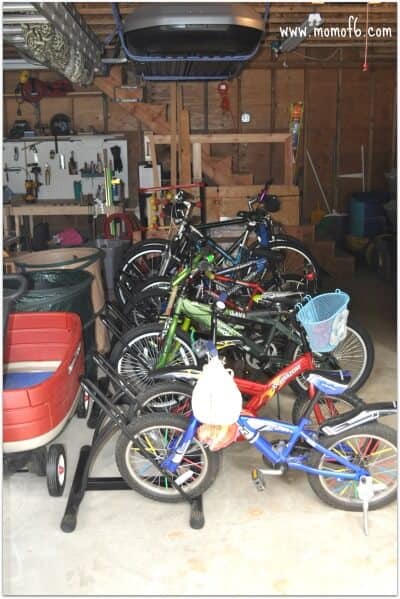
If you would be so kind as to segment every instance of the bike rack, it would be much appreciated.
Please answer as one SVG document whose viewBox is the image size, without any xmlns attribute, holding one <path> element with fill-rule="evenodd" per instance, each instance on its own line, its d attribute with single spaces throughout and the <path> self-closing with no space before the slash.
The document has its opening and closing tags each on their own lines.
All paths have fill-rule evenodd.
<svg viewBox="0 0 400 599">
<path fill-rule="evenodd" d="M 108 301 L 105 305 L 104 310 L 99 316 L 104 326 L 108 328 L 112 335 L 114 335 L 117 340 L 120 340 L 125 331 L 134 326 L 122 313 L 118 308 L 109 302 Z"/>
<path fill-rule="evenodd" d="M 81 447 L 80 453 L 64 514 L 61 523 L 62 532 L 73 532 L 77 524 L 77 518 L 80 505 L 87 491 L 132 490 L 122 477 L 90 477 L 90 472 L 101 450 L 112 438 L 118 432 L 125 434 L 129 440 L 133 441 L 129 431 L 128 424 L 137 413 L 140 405 L 128 383 L 122 380 L 113 368 L 101 354 L 95 353 L 93 357 L 95 362 L 107 375 L 107 383 L 111 380 L 119 389 L 111 401 L 100 388 L 89 379 L 82 376 L 81 385 L 85 392 L 89 394 L 99 409 L 99 415 L 95 426 L 91 445 L 85 445 Z M 190 505 L 190 526 L 194 529 L 201 529 L 205 522 L 203 509 L 202 496 L 190 497 L 175 483 L 173 477 L 167 472 L 163 471 L 150 453 L 143 447 L 139 447 L 140 454 L 150 461 L 170 482 Z M 127 408 L 121 407 L 121 398 L 128 398 L 129 402 L 123 402 Z M 104 420 L 107 415 L 110 421 L 104 424 Z"/>
</svg>

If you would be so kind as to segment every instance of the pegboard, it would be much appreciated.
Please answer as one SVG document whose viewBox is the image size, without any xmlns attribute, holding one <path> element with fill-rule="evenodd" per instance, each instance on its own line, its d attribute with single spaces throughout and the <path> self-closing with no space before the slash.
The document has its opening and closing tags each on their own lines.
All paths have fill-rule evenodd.
<svg viewBox="0 0 400 599">
<path fill-rule="evenodd" d="M 85 136 L 76 136 L 58 138 L 58 152 L 52 160 L 49 153 L 55 149 L 55 141 L 53 137 L 36 139 L 14 140 L 3 141 L 3 169 L 19 167 L 20 171 L 3 172 L 3 184 L 8 185 L 14 194 L 24 194 L 26 177 L 25 164 L 34 162 L 34 154 L 31 146 L 36 145 L 39 161 L 38 165 L 42 170 L 38 180 L 42 183 L 39 189 L 38 200 L 74 199 L 74 181 L 82 181 L 82 194 L 91 194 L 95 197 L 98 185 L 104 186 L 104 176 L 83 177 L 80 172 L 85 163 L 95 162 L 99 153 L 103 162 L 103 148 L 108 150 L 108 160 L 114 163 L 110 148 L 117 145 L 121 148 L 122 171 L 115 174 L 123 181 L 124 195 L 127 196 L 129 187 L 128 174 L 127 140 L 121 137 L 113 136 L 95 135 Z M 72 150 L 78 169 L 78 175 L 69 175 L 68 164 L 71 154 Z M 50 185 L 45 185 L 45 163 L 50 166 Z M 65 164 L 65 170 L 60 167 L 60 154 L 64 154 Z M 14 148 L 18 148 L 18 160 L 14 159 Z M 29 177 L 34 178 L 31 173 Z"/>
</svg>

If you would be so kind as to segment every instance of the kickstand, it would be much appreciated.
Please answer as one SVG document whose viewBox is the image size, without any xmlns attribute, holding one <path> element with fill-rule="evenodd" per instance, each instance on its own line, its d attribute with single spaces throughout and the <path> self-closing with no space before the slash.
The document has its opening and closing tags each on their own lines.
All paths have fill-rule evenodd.
<svg viewBox="0 0 400 599">
<path fill-rule="evenodd" d="M 362 501 L 363 517 L 363 522 L 364 534 L 368 536 L 369 532 L 368 527 L 368 513 L 369 501 L 373 498 L 374 494 L 373 485 L 373 480 L 371 476 L 366 476 L 364 475 L 360 477 L 358 488 L 358 498 Z"/>
<path fill-rule="evenodd" d="M 280 400 L 280 396 L 279 391 L 276 395 L 277 405 L 277 419 L 280 420 L 281 420 L 281 415 Z"/>
</svg>

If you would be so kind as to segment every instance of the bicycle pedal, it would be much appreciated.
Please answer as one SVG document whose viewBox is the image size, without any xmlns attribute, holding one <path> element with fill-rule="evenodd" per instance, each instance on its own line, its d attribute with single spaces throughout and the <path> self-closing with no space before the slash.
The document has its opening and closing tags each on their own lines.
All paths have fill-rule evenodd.
<svg viewBox="0 0 400 599">
<path fill-rule="evenodd" d="M 264 491 L 265 489 L 265 483 L 263 474 L 261 473 L 259 469 L 255 468 L 253 468 L 251 473 L 251 477 L 258 491 Z"/>
<path fill-rule="evenodd" d="M 261 475 L 276 476 L 281 476 L 284 474 L 285 470 L 285 468 L 281 466 L 280 468 L 274 469 L 268 468 L 270 469 L 258 469 L 258 471 Z"/>
</svg>

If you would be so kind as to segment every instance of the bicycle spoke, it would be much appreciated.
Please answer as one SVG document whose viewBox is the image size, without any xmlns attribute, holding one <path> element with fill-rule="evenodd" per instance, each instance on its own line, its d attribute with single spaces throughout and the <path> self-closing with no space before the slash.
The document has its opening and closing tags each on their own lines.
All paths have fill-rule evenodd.
<svg viewBox="0 0 400 599">
<path fill-rule="evenodd" d="M 397 449 L 385 439 L 373 436 L 356 435 L 350 436 L 329 449 L 331 451 L 349 462 L 367 470 L 376 487 L 374 500 L 377 501 L 392 492 L 397 483 Z M 351 468 L 343 465 L 328 456 L 321 456 L 319 467 L 324 470 L 332 472 L 332 476 L 319 476 L 322 485 L 328 493 L 348 503 L 360 503 L 358 495 L 358 481 L 339 481 L 336 476 L 348 472 L 352 472 Z"/>
</svg>

